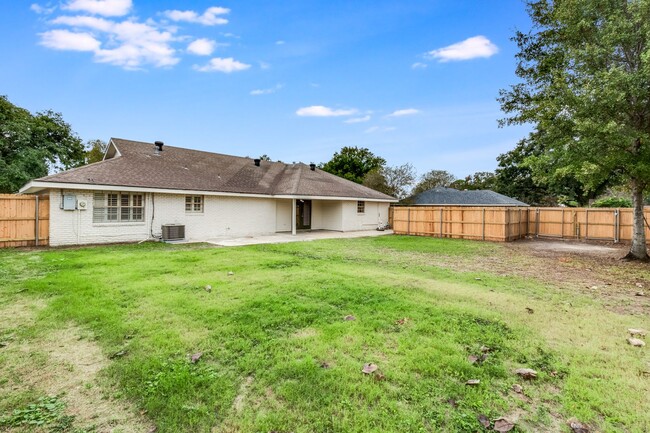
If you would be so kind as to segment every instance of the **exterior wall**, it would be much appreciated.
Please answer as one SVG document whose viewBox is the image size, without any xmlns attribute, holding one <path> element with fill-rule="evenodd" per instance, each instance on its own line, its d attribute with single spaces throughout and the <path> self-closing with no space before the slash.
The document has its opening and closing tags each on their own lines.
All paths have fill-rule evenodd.
<svg viewBox="0 0 650 433">
<path fill-rule="evenodd" d="M 312 225 L 312 228 L 317 229 L 339 231 L 343 231 L 342 218 L 342 201 L 314 201 L 317 205 L 314 214 L 316 217 L 317 226 Z"/>
<path fill-rule="evenodd" d="M 281 199 L 283 200 L 276 200 L 276 232 L 291 232 L 292 228 L 292 200 Z"/>
<path fill-rule="evenodd" d="M 276 200 L 272 199 L 213 196 L 204 196 L 204 213 L 185 213 L 185 195 L 175 194 L 157 194 L 145 193 L 144 222 L 114 223 L 93 223 L 93 191 L 63 190 L 63 194 L 74 194 L 78 200 L 87 200 L 88 210 L 65 211 L 61 209 L 62 195 L 60 190 L 50 190 L 50 246 L 120 242 L 134 242 L 148 239 L 152 235 L 161 236 L 161 224 L 184 224 L 186 240 L 203 240 L 216 237 L 229 237 L 271 234 L 276 232 Z"/>
<path fill-rule="evenodd" d="M 291 232 L 292 201 L 284 199 L 213 196 L 204 196 L 204 213 L 185 213 L 185 195 L 179 194 L 144 193 L 144 222 L 93 223 L 93 190 L 50 190 L 50 246 L 124 242 L 137 242 L 161 235 L 161 224 L 185 224 L 185 239 L 198 241 L 217 237 L 235 237 L 270 234 L 282 231 Z M 312 229 L 340 231 L 374 230 L 380 222 L 387 223 L 389 203 L 366 202 L 364 214 L 357 214 L 357 201 L 342 201 L 312 200 Z M 88 210 L 64 211 L 61 207 L 63 194 L 74 194 L 77 200 L 87 200 Z"/>
<path fill-rule="evenodd" d="M 379 223 L 387 224 L 388 220 L 388 212 L 390 204 L 388 203 L 365 201 L 365 212 L 362 214 L 357 213 L 357 201 L 346 201 L 342 203 L 342 230 L 345 231 L 371 230 L 376 229 Z"/>
</svg>

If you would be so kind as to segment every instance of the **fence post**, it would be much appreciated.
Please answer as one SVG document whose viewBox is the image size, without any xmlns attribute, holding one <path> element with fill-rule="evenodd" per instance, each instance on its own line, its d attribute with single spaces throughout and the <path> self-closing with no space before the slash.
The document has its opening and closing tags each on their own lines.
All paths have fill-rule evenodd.
<svg viewBox="0 0 650 433">
<path fill-rule="evenodd" d="M 564 208 L 562 208 L 561 215 L 561 220 L 562 218 L 561 225 L 561 237 L 559 238 L 563 239 L 564 237 Z"/>
<path fill-rule="evenodd" d="M 39 246 L 39 198 L 37 194 L 35 197 L 35 246 Z"/>
<path fill-rule="evenodd" d="M 585 209 L 585 232 L 584 239 L 587 240 L 589 239 L 588 234 L 588 220 L 589 210 L 587 209 Z"/>
<path fill-rule="evenodd" d="M 538 238 L 539 236 L 539 225 L 540 209 L 536 207 L 535 229 L 535 237 Z"/>
<path fill-rule="evenodd" d="M 485 208 L 483 208 L 482 211 L 482 240 L 485 240 Z"/>
<path fill-rule="evenodd" d="M 620 241 L 620 213 L 618 208 L 614 212 L 615 221 L 614 230 L 614 242 L 617 243 Z"/>
<path fill-rule="evenodd" d="M 443 238 L 443 209 L 441 206 L 440 211 L 440 238 Z"/>
<path fill-rule="evenodd" d="M 407 214 L 407 235 L 410 235 L 410 223 L 411 219 L 410 216 L 411 212 L 411 208 L 409 206 Z"/>
</svg>

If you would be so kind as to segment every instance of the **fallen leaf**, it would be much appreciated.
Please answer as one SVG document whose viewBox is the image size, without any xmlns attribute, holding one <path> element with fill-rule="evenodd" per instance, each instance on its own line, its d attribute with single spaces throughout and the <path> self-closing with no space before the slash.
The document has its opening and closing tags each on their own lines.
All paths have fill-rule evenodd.
<svg viewBox="0 0 650 433">
<path fill-rule="evenodd" d="M 490 348 L 486 346 L 481 346 L 480 350 L 481 350 L 482 353 L 486 353 L 491 351 L 491 348 Z"/>
<path fill-rule="evenodd" d="M 329 363 L 324 361 L 320 365 L 320 367 L 324 369 L 328 369 L 330 368 L 330 364 Z"/>
<path fill-rule="evenodd" d="M 590 433 L 588 426 L 578 421 L 574 420 L 569 420 L 568 424 L 571 429 L 573 433 Z"/>
<path fill-rule="evenodd" d="M 637 335 L 640 336 L 646 336 L 646 331 L 641 329 L 630 328 L 628 331 L 632 337 Z"/>
<path fill-rule="evenodd" d="M 645 346 L 645 342 L 644 341 L 637 338 L 628 338 L 627 340 L 629 344 L 635 347 L 643 347 Z"/>
<path fill-rule="evenodd" d="M 356 320 L 356 317 L 352 315 L 348 315 L 344 317 L 344 320 L 348 321 L 352 321 Z"/>
<path fill-rule="evenodd" d="M 480 423 L 483 427 L 488 428 L 491 426 L 491 422 L 488 417 L 482 414 L 479 414 L 477 418 Z"/>
<path fill-rule="evenodd" d="M 644 287 L 642 283 L 637 282 L 636 285 L 636 287 L 641 288 L 643 288 Z"/>
<path fill-rule="evenodd" d="M 376 372 L 378 373 L 374 375 L 374 379 L 377 381 L 380 381 L 385 380 L 385 375 L 383 373 L 379 372 Z"/>
<path fill-rule="evenodd" d="M 639 291 L 635 293 L 635 296 L 639 296 L 640 297 L 645 296 L 645 293 L 643 291 Z"/>
<path fill-rule="evenodd" d="M 510 431 L 514 428 L 515 424 L 512 422 L 504 418 L 500 418 L 494 421 L 494 430 L 501 433 L 509 432 Z"/>
<path fill-rule="evenodd" d="M 371 374 L 377 370 L 378 368 L 378 366 L 374 364 L 370 363 L 366 363 L 368 364 L 364 364 L 364 366 L 362 370 L 362 373 L 367 374 Z"/>
<path fill-rule="evenodd" d="M 127 354 L 127 351 L 125 350 L 121 350 L 109 356 L 109 359 L 113 359 L 117 358 L 122 357 Z"/>
<path fill-rule="evenodd" d="M 211 293 L 212 287 L 212 286 L 208 284 L 208 285 L 205 286 L 205 291 L 209 293 L 210 291 Z"/>
<path fill-rule="evenodd" d="M 480 277 L 476 277 L 475 280 L 477 280 L 477 281 L 482 279 Z"/>
<path fill-rule="evenodd" d="M 534 310 L 532 308 L 526 307 L 526 311 L 530 314 L 533 314 L 534 312 Z"/>
<path fill-rule="evenodd" d="M 533 379 L 537 377 L 537 372 L 534 370 L 527 368 L 521 368 L 516 370 L 515 369 L 515 373 L 525 379 Z"/>
<path fill-rule="evenodd" d="M 406 318 L 401 318 L 403 319 L 398 319 L 396 322 L 396 324 L 401 325 L 403 325 L 410 319 Z"/>
<path fill-rule="evenodd" d="M 471 379 L 466 382 L 466 385 L 473 386 L 479 385 L 480 384 L 480 380 L 476 379 Z"/>
<path fill-rule="evenodd" d="M 514 384 L 512 387 L 512 390 L 517 393 L 519 394 L 523 394 L 523 388 L 522 386 L 518 384 Z"/>
<path fill-rule="evenodd" d="M 451 398 L 447 400 L 447 403 L 454 408 L 457 408 L 458 406 L 458 404 L 456 400 L 452 398 Z"/>
<path fill-rule="evenodd" d="M 472 364 L 474 364 L 478 362 L 478 357 L 474 355 L 470 355 L 469 357 L 468 355 L 468 361 Z"/>
<path fill-rule="evenodd" d="M 149 433 L 156 433 L 158 429 L 157 430 L 157 426 L 154 426 L 150 428 L 148 432 Z"/>
<path fill-rule="evenodd" d="M 194 354 L 193 354 L 190 359 L 191 363 L 195 364 L 196 363 L 199 361 L 203 354 L 202 352 L 198 352 Z"/>
<path fill-rule="evenodd" d="M 234 274 L 234 272 L 230 271 L 226 274 L 229 276 L 233 276 Z"/>
</svg>

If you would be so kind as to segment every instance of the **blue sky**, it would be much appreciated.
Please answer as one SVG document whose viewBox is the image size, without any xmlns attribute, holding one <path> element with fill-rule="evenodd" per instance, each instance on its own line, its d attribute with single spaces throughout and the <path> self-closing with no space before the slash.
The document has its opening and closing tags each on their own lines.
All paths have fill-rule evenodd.
<svg viewBox="0 0 650 433">
<path fill-rule="evenodd" d="M 170 145 L 251 157 L 265 154 L 284 161 L 325 162 L 343 146 L 362 146 L 385 158 L 390 166 L 411 162 L 420 174 L 432 169 L 448 170 L 459 177 L 496 168 L 496 156 L 513 148 L 529 129 L 525 127 L 498 129 L 496 120 L 503 116 L 496 101 L 499 89 L 515 83 L 515 46 L 509 39 L 516 29 L 526 30 L 531 26 L 521 0 L 417 0 L 401 1 L 367 0 L 236 1 L 48 0 L 39 2 L 7 1 L 0 6 L 0 50 L 4 62 L 0 72 L 0 91 L 14 103 L 32 111 L 50 109 L 60 112 L 83 139 L 118 137 L 146 141 L 161 140 Z"/>
</svg>

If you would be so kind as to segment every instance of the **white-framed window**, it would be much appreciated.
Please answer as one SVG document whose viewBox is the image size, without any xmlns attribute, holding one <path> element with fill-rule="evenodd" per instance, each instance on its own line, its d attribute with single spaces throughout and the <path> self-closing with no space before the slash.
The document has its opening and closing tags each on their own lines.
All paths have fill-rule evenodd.
<svg viewBox="0 0 650 433">
<path fill-rule="evenodd" d="M 203 203 L 204 205 L 204 197 L 201 195 L 197 195 L 193 196 L 185 196 L 185 211 L 188 213 L 202 213 L 204 208 Z"/>
<path fill-rule="evenodd" d="M 93 207 L 93 223 L 128 222 L 144 222 L 144 195 L 140 193 L 108 192 L 98 192 L 94 194 Z"/>
<path fill-rule="evenodd" d="M 357 201 L 357 213 L 362 214 L 366 213 L 365 212 L 365 201 Z"/>
</svg>

